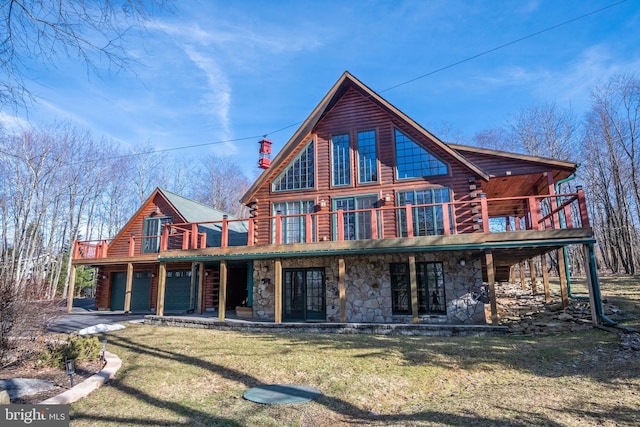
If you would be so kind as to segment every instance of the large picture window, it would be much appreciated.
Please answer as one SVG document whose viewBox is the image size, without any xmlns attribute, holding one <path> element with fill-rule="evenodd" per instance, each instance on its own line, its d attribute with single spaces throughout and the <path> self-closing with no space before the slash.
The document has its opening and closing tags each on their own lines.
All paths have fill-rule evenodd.
<svg viewBox="0 0 640 427">
<path fill-rule="evenodd" d="M 420 262 L 416 264 L 416 275 L 418 310 L 418 314 L 446 314 L 446 306 L 443 267 L 442 262 Z M 411 303 L 411 292 L 409 268 L 409 263 L 391 263 L 390 270 L 392 293 L 392 310 L 393 314 L 412 314 Z"/>
<path fill-rule="evenodd" d="M 312 223 L 312 230 L 306 230 L 306 219 L 304 215 L 282 218 L 281 239 L 282 243 L 294 243 L 305 242 L 307 233 L 311 233 L 312 240 L 315 240 L 315 217 Z M 279 202 L 273 203 L 273 215 L 279 214 L 284 215 L 293 215 L 310 213 L 314 212 L 314 201 L 290 201 L 288 202 Z M 275 222 L 274 224 L 272 241 L 275 243 Z"/>
<path fill-rule="evenodd" d="M 397 196 L 398 206 L 408 205 L 406 204 L 416 205 L 435 204 L 431 206 L 417 206 L 412 208 L 413 226 L 414 236 L 444 235 L 443 206 L 438 204 L 450 202 L 450 190 L 446 188 L 430 189 L 398 192 Z M 399 219 L 399 227 L 402 237 L 408 237 L 406 214 L 403 210 L 399 210 L 398 221 Z M 449 204 L 449 218 L 452 218 L 452 210 Z M 449 225 L 451 234 L 451 220 Z"/>
<path fill-rule="evenodd" d="M 358 183 L 372 183 L 378 181 L 377 160 L 376 137 L 376 132 L 372 130 L 370 131 L 358 132 L 357 137 L 358 167 Z"/>
<path fill-rule="evenodd" d="M 425 177 L 440 175 L 446 175 L 448 172 L 448 167 L 444 162 L 440 160 L 427 150 L 419 145 L 397 129 L 395 129 L 396 168 L 398 179 Z"/>
<path fill-rule="evenodd" d="M 334 211 L 340 210 L 347 211 L 342 213 L 343 219 L 343 224 L 344 239 L 349 240 L 372 239 L 372 221 L 374 221 L 374 225 L 379 228 L 377 221 L 377 217 L 372 217 L 372 211 L 356 212 L 348 212 L 351 211 L 375 208 L 378 200 L 377 196 L 368 195 L 370 196 L 363 196 L 334 199 L 333 206 Z M 337 231 L 334 227 L 334 240 L 337 236 Z M 338 223 L 334 219 L 334 223 Z"/>
<path fill-rule="evenodd" d="M 272 184 L 273 191 L 283 191 L 314 188 L 314 145 L 312 140 L 305 148 L 291 163 L 279 177 Z"/>
</svg>

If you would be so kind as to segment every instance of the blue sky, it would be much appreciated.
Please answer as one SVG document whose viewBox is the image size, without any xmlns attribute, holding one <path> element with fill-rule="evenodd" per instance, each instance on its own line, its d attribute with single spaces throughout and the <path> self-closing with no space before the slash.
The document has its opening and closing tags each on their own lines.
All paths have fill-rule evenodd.
<svg viewBox="0 0 640 427">
<path fill-rule="evenodd" d="M 617 2 L 613 0 L 411 1 L 275 1 L 182 1 L 154 16 L 143 39 L 130 38 L 129 54 L 138 61 L 128 69 L 115 74 L 102 69 L 100 77 L 86 72 L 86 67 L 71 60 L 61 60 L 56 68 L 33 67 L 29 88 L 39 99 L 29 112 L 29 120 L 35 124 L 70 119 L 97 136 L 114 139 L 127 148 L 149 143 L 158 150 L 213 143 L 209 146 L 175 152 L 190 156 L 200 150 L 211 151 L 236 161 L 252 177 L 257 169 L 259 135 L 268 134 L 277 152 L 308 115 L 345 69 L 442 139 L 469 144 L 475 133 L 503 125 L 508 116 L 528 107 L 550 103 L 572 108 L 579 117 L 588 109 L 590 91 L 614 73 L 636 73 L 640 68 L 640 1 L 630 0 L 589 16 L 411 82 L 405 82 Z M 10 128 L 27 116 L 11 117 L 4 113 L 0 118 Z"/>
</svg>

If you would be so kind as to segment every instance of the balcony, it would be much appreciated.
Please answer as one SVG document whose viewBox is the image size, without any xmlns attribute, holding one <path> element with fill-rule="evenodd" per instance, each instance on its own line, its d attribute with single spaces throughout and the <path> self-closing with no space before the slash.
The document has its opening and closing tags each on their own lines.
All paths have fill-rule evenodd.
<svg viewBox="0 0 640 427">
<path fill-rule="evenodd" d="M 117 258 L 136 257 L 153 260 L 168 254 L 189 253 L 193 255 L 199 253 L 213 254 L 295 252 L 303 245 L 311 245 L 307 251 L 330 249 L 339 250 L 359 249 L 409 248 L 415 245 L 454 245 L 463 249 L 466 244 L 472 249 L 482 242 L 502 242 L 505 247 L 512 241 L 551 239 L 556 241 L 592 238 L 583 190 L 579 189 L 576 193 L 538 196 L 513 197 L 488 199 L 481 195 L 473 200 L 434 204 L 387 206 L 352 211 L 340 210 L 291 215 L 276 215 L 245 219 L 224 219 L 219 221 L 165 225 L 160 236 L 130 236 L 127 256 L 121 252 Z M 76 241 L 72 260 L 82 262 L 112 259 L 109 240 Z"/>
</svg>

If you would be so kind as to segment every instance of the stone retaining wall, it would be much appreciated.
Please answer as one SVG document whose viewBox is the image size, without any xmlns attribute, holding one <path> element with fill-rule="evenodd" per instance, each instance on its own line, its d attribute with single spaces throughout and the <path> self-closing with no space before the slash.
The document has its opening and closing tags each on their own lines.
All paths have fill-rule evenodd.
<svg viewBox="0 0 640 427">
<path fill-rule="evenodd" d="M 390 263 L 408 263 L 409 254 L 404 253 L 393 254 L 357 255 L 344 257 L 345 267 L 346 301 L 346 321 L 352 323 L 412 323 L 412 317 L 392 314 L 392 299 L 390 269 Z M 469 251 L 425 252 L 415 254 L 416 262 L 443 262 L 446 308 L 446 315 L 421 315 L 419 319 L 420 323 L 453 324 L 469 324 L 486 323 L 484 305 L 471 297 L 482 287 L 482 269 L 480 257 Z M 324 256 L 322 257 L 290 258 L 281 258 L 282 268 L 324 268 L 325 276 L 326 322 L 340 322 L 340 306 L 338 280 L 338 256 Z M 253 305 L 255 318 L 263 320 L 274 320 L 275 292 L 275 269 L 273 260 L 255 260 L 254 265 L 254 284 Z M 460 260 L 466 261 L 462 266 Z"/>
</svg>

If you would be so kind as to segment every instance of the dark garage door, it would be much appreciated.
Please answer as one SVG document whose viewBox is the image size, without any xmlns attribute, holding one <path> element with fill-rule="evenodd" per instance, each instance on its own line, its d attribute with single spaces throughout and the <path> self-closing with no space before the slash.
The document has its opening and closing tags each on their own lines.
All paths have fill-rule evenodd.
<svg viewBox="0 0 640 427">
<path fill-rule="evenodd" d="M 130 307 L 130 311 L 148 311 L 150 307 L 151 272 L 135 272 L 132 283 L 132 291 Z"/>
<path fill-rule="evenodd" d="M 165 311 L 187 311 L 191 309 L 191 281 L 191 270 L 183 270 L 179 271 L 167 271 L 165 290 Z M 193 297 L 196 298 L 197 292 L 197 277 Z"/>
<path fill-rule="evenodd" d="M 111 288 L 111 292 L 110 309 L 113 311 L 124 310 L 124 302 L 126 287 L 126 272 L 117 272 L 112 274 Z"/>
</svg>

